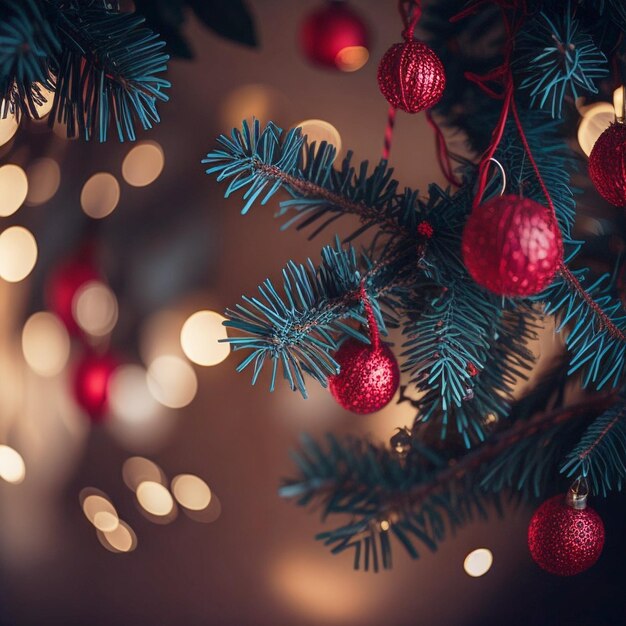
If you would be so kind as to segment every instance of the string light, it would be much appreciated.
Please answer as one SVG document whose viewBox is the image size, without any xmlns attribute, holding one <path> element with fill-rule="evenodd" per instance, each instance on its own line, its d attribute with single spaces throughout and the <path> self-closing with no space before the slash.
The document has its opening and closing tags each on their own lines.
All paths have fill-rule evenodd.
<svg viewBox="0 0 626 626">
<path fill-rule="evenodd" d="M 472 577 L 480 577 L 486 574 L 491 568 L 493 561 L 493 554 L 489 549 L 483 548 L 472 550 L 465 558 L 463 566 L 466 573 Z"/>
<path fill-rule="evenodd" d="M 148 390 L 146 371 L 142 366 L 129 364 L 118 367 L 111 377 L 109 388 L 109 405 L 114 416 L 125 423 L 136 425 L 150 423 L 158 413 L 159 405 Z"/>
<path fill-rule="evenodd" d="M 192 511 L 201 511 L 206 509 L 210 505 L 212 493 L 209 487 L 200 477 L 190 474 L 182 474 L 175 477 L 172 481 L 172 493 L 179 504 L 185 508 Z"/>
<path fill-rule="evenodd" d="M 4 479 L 7 482 L 14 484 L 19 484 L 25 479 L 25 464 L 22 456 L 13 448 L 6 445 L 0 445 L 0 478 Z"/>
<path fill-rule="evenodd" d="M 120 198 L 120 187 L 118 181 L 112 174 L 105 172 L 100 172 L 91 176 L 85 183 L 81 191 L 80 200 L 81 206 L 84 212 L 90 217 L 97 219 L 101 219 L 111 214 L 117 206 Z"/>
<path fill-rule="evenodd" d="M 192 314 L 185 322 L 180 333 L 180 340 L 183 351 L 189 360 L 201 366 L 213 366 L 222 362 L 230 352 L 230 347 L 228 343 L 218 343 L 222 339 L 227 339 L 226 329 L 222 323 L 225 318 L 213 311 L 203 310 Z"/>
<path fill-rule="evenodd" d="M 149 481 L 164 484 L 165 480 L 164 474 L 160 467 L 148 459 L 138 456 L 134 456 L 125 461 L 122 468 L 122 474 L 125 484 L 134 492 L 141 483 L 145 481 Z"/>
<path fill-rule="evenodd" d="M 151 481 L 144 481 L 138 485 L 136 492 L 137 501 L 144 510 L 150 514 L 156 516 L 167 516 L 172 513 L 174 506 L 174 501 L 171 494 L 165 486 L 157 482 Z"/>
<path fill-rule="evenodd" d="M 14 226 L 7 229 L 0 234 L 0 277 L 8 282 L 19 282 L 28 276 L 34 267 L 37 259 L 37 246 L 34 236 L 26 229 L 19 226 Z"/>
<path fill-rule="evenodd" d="M 0 217 L 5 217 L 13 214 L 23 205 L 28 193 L 28 179 L 26 174 L 20 166 L 13 164 L 8 164 L 0 167 Z"/>
<path fill-rule="evenodd" d="M 107 550 L 116 553 L 127 553 L 136 549 L 137 543 L 137 538 L 135 533 L 131 527 L 123 520 L 119 520 L 117 527 L 111 531 L 105 532 L 98 530 L 97 535 L 100 542 Z"/>
<path fill-rule="evenodd" d="M 198 386 L 196 375 L 192 367 L 185 361 L 177 356 L 169 355 L 158 356 L 150 365 L 147 374 L 147 382 L 149 390 L 155 399 L 164 406 L 175 409 L 184 407 L 191 403 L 196 394 Z"/>
<path fill-rule="evenodd" d="M 124 160 L 122 166 L 122 175 L 124 179 L 129 185 L 137 187 L 147 186 L 156 180 L 162 172 L 164 165 L 164 154 L 162 148 L 158 143 L 151 141 L 146 141 L 134 147 L 129 151 Z"/>
<path fill-rule="evenodd" d="M 70 352 L 70 341 L 68 333 L 64 325 L 54 314 L 47 312 L 36 312 L 25 323 L 22 333 L 22 349 L 25 360 L 31 369 L 39 375 L 49 377 L 55 376 L 62 372 L 69 358 Z"/>
<path fill-rule="evenodd" d="M 90 281 L 79 287 L 72 301 L 73 316 L 80 328 L 88 334 L 95 337 L 107 336 L 113 329 L 118 319 L 118 306 L 116 296 L 111 289 L 99 281 Z"/>
</svg>

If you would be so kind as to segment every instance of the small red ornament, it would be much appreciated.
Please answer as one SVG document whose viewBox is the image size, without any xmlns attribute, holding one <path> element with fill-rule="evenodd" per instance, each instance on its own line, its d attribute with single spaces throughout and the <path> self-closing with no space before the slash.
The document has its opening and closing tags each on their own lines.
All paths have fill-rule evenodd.
<svg viewBox="0 0 626 626">
<path fill-rule="evenodd" d="M 604 525 L 599 515 L 591 508 L 576 509 L 568 503 L 565 495 L 558 495 L 544 502 L 536 511 L 531 519 L 528 531 L 528 544 L 533 559 L 541 568 L 550 573 L 563 576 L 575 575 L 586 570 L 595 564 L 602 551 L 605 538 Z"/>
<path fill-rule="evenodd" d="M 376 347 L 365 344 L 355 339 L 351 338 L 345 341 L 334 356 L 340 367 L 340 373 L 329 378 L 329 387 L 333 396 L 342 407 L 357 414 L 369 414 L 380 410 L 390 402 L 399 386 L 399 369 L 395 357 L 387 345 L 380 344 Z"/>
<path fill-rule="evenodd" d="M 100 355 L 88 353 L 79 361 L 74 371 L 73 384 L 74 397 L 76 402 L 89 416 L 95 422 L 102 421 L 108 408 L 109 392 L 108 388 L 111 376 L 120 363 L 110 354 Z"/>
<path fill-rule="evenodd" d="M 300 40 L 302 50 L 307 59 L 316 65 L 346 71 L 355 71 L 364 65 L 369 57 L 369 34 L 367 26 L 360 16 L 346 2 L 336 1 L 330 1 L 307 16 L 301 25 Z"/>
<path fill-rule="evenodd" d="M 626 207 L 626 126 L 622 123 L 612 123 L 598 138 L 590 154 L 588 167 L 590 177 L 597 191 L 607 202 L 620 207 Z"/>
<path fill-rule="evenodd" d="M 81 331 L 73 316 L 73 299 L 79 288 L 91 280 L 101 280 L 101 276 L 93 264 L 90 250 L 84 250 L 71 257 L 60 264 L 55 268 L 49 278 L 46 288 L 46 295 L 47 307 L 59 317 L 72 334 L 79 335 Z"/>
<path fill-rule="evenodd" d="M 408 40 L 402 43 L 394 44 L 385 54 L 380 62 L 378 70 L 378 83 L 380 91 L 391 105 L 408 113 L 416 113 L 434 106 L 441 98 L 445 87 L 446 81 L 444 68 L 439 58 L 431 48 L 422 42 Z"/>
<path fill-rule="evenodd" d="M 506 195 L 493 198 L 475 207 L 468 219 L 462 236 L 462 252 L 465 265 L 472 278 L 480 285 L 499 295 L 508 296 L 529 296 L 539 293 L 551 283 L 563 258 L 563 247 L 561 234 L 557 223 L 547 208 L 533 200 L 512 195 Z"/>
</svg>

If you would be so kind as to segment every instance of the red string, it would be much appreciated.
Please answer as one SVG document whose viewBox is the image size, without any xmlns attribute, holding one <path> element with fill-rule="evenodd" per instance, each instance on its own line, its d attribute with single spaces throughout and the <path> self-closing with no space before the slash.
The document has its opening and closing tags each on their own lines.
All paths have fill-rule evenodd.
<svg viewBox="0 0 626 626">
<path fill-rule="evenodd" d="M 387 160 L 389 159 L 392 144 L 396 115 L 396 110 L 394 106 L 390 106 L 388 110 L 387 124 L 385 129 L 384 142 L 382 154 L 382 159 Z"/>
<path fill-rule="evenodd" d="M 365 310 L 370 340 L 373 350 L 378 350 L 380 343 L 380 336 L 378 326 L 376 322 L 373 310 L 365 285 L 365 279 L 361 283 L 359 293 L 360 298 Z"/>
<path fill-rule="evenodd" d="M 421 0 L 399 0 L 398 5 L 398 9 L 401 15 L 404 25 L 404 29 L 401 36 L 407 41 L 412 41 L 414 38 L 414 34 L 416 26 L 421 16 L 422 11 L 421 6 Z"/>
<path fill-rule="evenodd" d="M 428 110 L 425 112 L 427 121 L 435 133 L 437 149 L 437 159 L 441 170 L 444 176 L 449 183 L 454 186 L 460 187 L 461 183 L 455 176 L 445 138 L 440 128 L 434 119 L 431 112 Z"/>
</svg>

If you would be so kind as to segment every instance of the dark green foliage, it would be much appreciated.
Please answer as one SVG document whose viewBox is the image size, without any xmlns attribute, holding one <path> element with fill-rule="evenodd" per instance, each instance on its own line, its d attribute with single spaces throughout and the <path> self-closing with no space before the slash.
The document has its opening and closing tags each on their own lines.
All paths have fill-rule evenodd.
<svg viewBox="0 0 626 626">
<path fill-rule="evenodd" d="M 574 15 L 572 2 L 562 3 L 553 11 L 542 11 L 534 18 L 527 21 L 517 40 L 517 49 L 516 66 L 523 77 L 519 84 L 519 90 L 529 92 L 532 105 L 550 111 L 553 118 L 561 117 L 564 96 L 571 94 L 574 98 L 590 93 L 597 93 L 596 81 L 608 74 L 608 64 L 605 56 L 579 22 Z"/>
</svg>

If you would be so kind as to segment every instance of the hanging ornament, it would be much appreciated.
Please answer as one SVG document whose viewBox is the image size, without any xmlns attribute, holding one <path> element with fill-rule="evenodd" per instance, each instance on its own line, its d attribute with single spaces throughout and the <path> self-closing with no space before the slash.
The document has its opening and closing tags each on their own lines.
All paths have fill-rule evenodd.
<svg viewBox="0 0 626 626">
<path fill-rule="evenodd" d="M 398 428 L 396 433 L 390 438 L 390 445 L 391 449 L 399 458 L 403 459 L 408 455 L 412 448 L 412 439 L 410 431 L 406 428 Z"/>
<path fill-rule="evenodd" d="M 73 389 L 75 401 L 88 415 L 95 423 L 101 421 L 105 416 L 108 407 L 110 378 L 119 365 L 119 361 L 109 354 L 99 355 L 91 353 L 86 353 L 77 364 L 73 376 Z"/>
<path fill-rule="evenodd" d="M 586 505 L 587 489 L 585 481 L 576 481 L 567 495 L 558 495 L 544 502 L 536 511 L 531 519 L 528 531 L 528 542 L 531 555 L 534 560 L 541 568 L 550 573 L 563 576 L 575 575 L 586 570 L 595 564 L 602 551 L 605 538 L 605 532 L 602 520 L 596 512 Z"/>
<path fill-rule="evenodd" d="M 82 285 L 94 280 L 101 280 L 101 276 L 93 262 L 91 249 L 86 247 L 60 264 L 52 271 L 46 286 L 46 297 L 47 307 L 59 317 L 72 334 L 79 335 L 81 331 L 73 316 L 73 303 L 74 297 Z"/>
<path fill-rule="evenodd" d="M 608 202 L 619 207 L 626 207 L 626 127 L 624 123 L 617 122 L 610 125 L 600 136 L 596 141 L 589 157 L 589 175 L 598 193 Z"/>
<path fill-rule="evenodd" d="M 346 71 L 355 71 L 361 68 L 367 61 L 369 57 L 369 34 L 367 26 L 359 15 L 346 2 L 334 0 L 327 3 L 307 16 L 302 24 L 300 32 L 300 42 L 303 53 L 310 62 L 319 66 Z"/>
<path fill-rule="evenodd" d="M 462 255 L 467 270 L 477 283 L 498 295 L 514 297 L 536 295 L 551 283 L 563 258 L 563 247 L 560 229 L 547 208 L 533 200 L 513 195 L 503 195 L 489 200 L 475 207 L 468 219 L 462 236 Z"/>
<path fill-rule="evenodd" d="M 393 44 L 381 59 L 378 70 L 378 83 L 380 91 L 392 107 L 412 114 L 433 107 L 442 97 L 446 81 L 444 67 L 436 53 L 425 43 L 414 40 L 415 28 L 421 16 L 420 2 L 409 3 L 410 9 L 405 8 L 405 3 L 400 4 L 401 12 L 405 27 L 402 35 L 405 42 Z"/>
<path fill-rule="evenodd" d="M 345 341 L 334 356 L 340 368 L 339 373 L 329 378 L 329 387 L 332 395 L 343 408 L 358 414 L 369 414 L 380 410 L 390 402 L 398 388 L 400 376 L 397 361 L 389 347 L 380 342 L 379 332 L 369 300 L 364 288 L 362 287 L 361 296 L 367 315 L 370 339 L 369 345 L 352 338 Z"/>
</svg>

